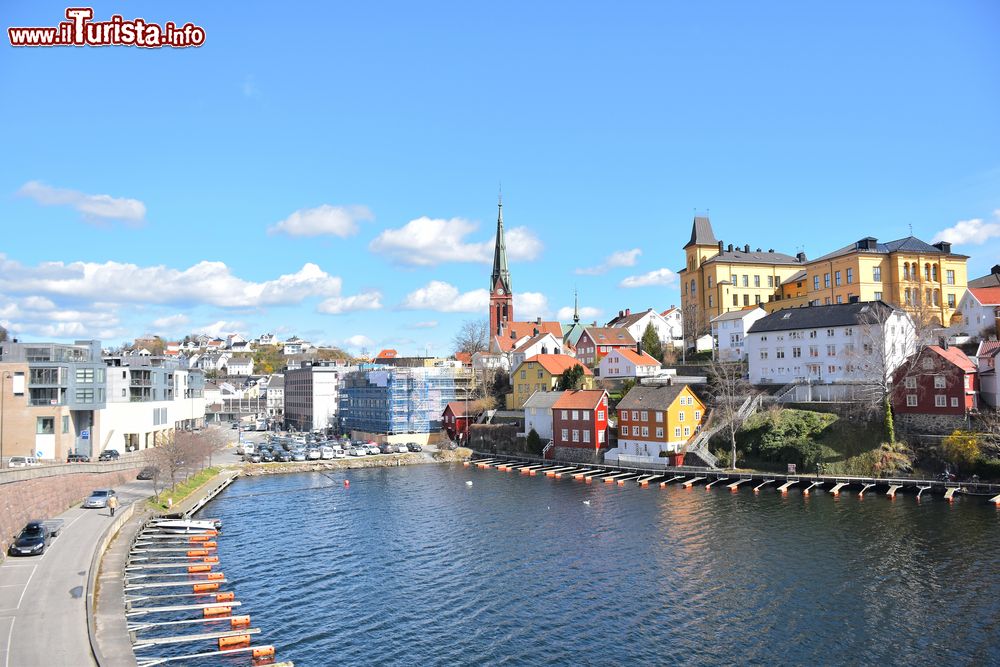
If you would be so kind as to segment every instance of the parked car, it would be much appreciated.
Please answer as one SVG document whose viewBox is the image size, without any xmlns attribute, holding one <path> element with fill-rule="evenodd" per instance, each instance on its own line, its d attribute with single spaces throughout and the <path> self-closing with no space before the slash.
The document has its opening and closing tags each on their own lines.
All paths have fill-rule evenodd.
<svg viewBox="0 0 1000 667">
<path fill-rule="evenodd" d="M 348 451 L 348 455 L 353 456 L 364 456 L 365 452 L 361 448 L 360 446 L 352 446 Z"/>
<path fill-rule="evenodd" d="M 154 478 L 159 470 L 154 466 L 147 466 L 142 468 L 138 474 L 136 479 L 143 480 L 150 480 Z"/>
<path fill-rule="evenodd" d="M 306 456 L 307 460 L 320 460 L 322 455 L 319 449 L 311 448 L 306 451 Z"/>
<path fill-rule="evenodd" d="M 84 502 L 82 506 L 84 508 L 96 508 L 98 509 L 107 507 L 108 500 L 112 497 L 117 497 L 116 492 L 112 489 L 99 489 L 93 491 L 89 497 Z"/>
<path fill-rule="evenodd" d="M 409 450 L 406 444 L 404 444 L 400 443 L 400 444 L 395 445 L 395 452 L 398 453 L 407 453 Z"/>
<path fill-rule="evenodd" d="M 333 448 L 334 458 L 337 459 L 342 458 L 346 458 L 347 454 L 345 450 L 339 447 Z"/>
<path fill-rule="evenodd" d="M 292 462 L 292 457 L 290 453 L 284 450 L 280 450 L 274 454 L 275 462 Z"/>
<path fill-rule="evenodd" d="M 301 450 L 294 450 L 292 453 L 292 460 L 296 462 L 302 462 L 308 460 L 305 451 Z"/>
<path fill-rule="evenodd" d="M 63 523 L 61 519 L 44 522 L 39 520 L 30 521 L 21 531 L 10 546 L 8 552 L 11 556 L 41 555 L 50 544 L 52 538 L 58 535 Z"/>
<path fill-rule="evenodd" d="M 120 458 L 120 454 L 117 450 L 113 449 L 108 449 L 103 451 L 102 451 L 99 457 L 99 461 L 115 461 Z"/>
<path fill-rule="evenodd" d="M 334 459 L 334 454 L 333 449 L 327 446 L 320 447 L 321 458 L 325 460 Z"/>
<path fill-rule="evenodd" d="M 233 430 L 237 430 L 239 428 L 239 424 L 237 422 L 233 422 L 231 425 L 231 429 Z"/>
<path fill-rule="evenodd" d="M 408 451 L 413 452 L 422 452 L 422 446 L 418 443 L 414 442 L 410 442 L 406 444 Z"/>
<path fill-rule="evenodd" d="M 384 454 L 388 454 L 393 453 L 394 449 L 393 445 L 387 443 L 383 443 L 380 447 L 380 453 Z"/>
<path fill-rule="evenodd" d="M 72 453 L 67 456 L 67 463 L 77 463 L 90 462 L 90 457 L 86 455 L 76 453 Z"/>
<path fill-rule="evenodd" d="M 273 455 L 270 451 L 266 450 L 260 454 L 261 462 L 264 463 L 270 463 L 276 461 Z"/>
<path fill-rule="evenodd" d="M 245 456 L 244 460 L 253 463 L 261 463 L 262 459 L 261 454 L 256 452 L 251 452 Z"/>
<path fill-rule="evenodd" d="M 35 457 L 15 456 L 11 456 L 8 460 L 8 467 L 14 468 L 15 467 L 22 467 L 38 465 L 38 461 Z"/>
</svg>

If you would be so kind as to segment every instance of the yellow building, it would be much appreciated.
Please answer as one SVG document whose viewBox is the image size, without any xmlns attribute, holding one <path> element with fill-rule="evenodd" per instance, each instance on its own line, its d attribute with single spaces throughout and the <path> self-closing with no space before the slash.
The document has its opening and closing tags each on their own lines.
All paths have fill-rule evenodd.
<svg viewBox="0 0 1000 667">
<path fill-rule="evenodd" d="M 689 242 L 684 246 L 686 266 L 678 272 L 686 339 L 691 339 L 709 331 L 711 319 L 720 314 L 758 304 L 769 311 L 804 306 L 880 300 L 903 308 L 925 320 L 948 326 L 966 289 L 968 256 L 951 252 L 951 244 L 944 242 L 929 244 L 912 236 L 884 243 L 868 237 L 813 260 L 807 260 L 803 252 L 793 256 L 758 248 L 752 252 L 748 244 L 741 248 L 716 240 L 708 217 L 695 217 Z"/>
<path fill-rule="evenodd" d="M 775 300 L 781 292 L 782 283 L 802 270 L 805 260 L 803 252 L 793 256 L 759 248 L 752 250 L 748 244 L 741 247 L 726 244 L 716 239 L 708 217 L 695 217 L 690 240 L 684 247 L 687 265 L 679 271 L 682 311 L 686 338 L 709 332 L 711 319 L 718 315 L 753 305 L 763 305 Z"/>
<path fill-rule="evenodd" d="M 869 236 L 850 245 L 806 263 L 804 269 L 806 273 L 807 304 L 817 305 L 879 300 L 905 309 L 927 321 L 949 326 L 958 303 L 967 289 L 967 256 L 951 252 L 951 243 L 943 242 L 929 244 L 912 236 L 882 244 Z M 788 308 L 794 304 L 781 304 Z"/>
<path fill-rule="evenodd" d="M 575 358 L 562 354 L 539 354 L 524 360 L 511 374 L 512 393 L 507 395 L 507 409 L 522 409 L 528 398 L 536 391 L 552 391 L 557 390 L 561 374 L 578 364 L 583 368 L 584 374 L 580 389 L 594 389 L 594 377 L 592 371 Z"/>
</svg>

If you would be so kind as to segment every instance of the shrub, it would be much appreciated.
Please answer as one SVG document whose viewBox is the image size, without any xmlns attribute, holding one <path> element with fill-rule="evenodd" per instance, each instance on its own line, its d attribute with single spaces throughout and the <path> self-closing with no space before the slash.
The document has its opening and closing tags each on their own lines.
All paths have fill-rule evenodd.
<svg viewBox="0 0 1000 667">
<path fill-rule="evenodd" d="M 943 439 L 941 446 L 943 458 L 957 467 L 967 467 L 975 463 L 981 457 L 981 452 L 978 435 L 971 432 L 958 429 Z"/>
<path fill-rule="evenodd" d="M 537 456 L 541 455 L 543 450 L 543 445 L 541 439 L 536 430 L 532 428 L 529 432 L 526 439 L 526 445 L 528 452 Z"/>
</svg>

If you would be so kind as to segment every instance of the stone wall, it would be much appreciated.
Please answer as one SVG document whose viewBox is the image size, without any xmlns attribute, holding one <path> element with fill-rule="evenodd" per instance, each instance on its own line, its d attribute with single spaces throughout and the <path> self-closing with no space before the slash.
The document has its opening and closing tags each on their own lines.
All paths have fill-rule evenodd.
<svg viewBox="0 0 1000 667">
<path fill-rule="evenodd" d="M 29 520 L 53 518 L 75 504 L 82 502 L 94 489 L 120 486 L 135 479 L 138 468 L 102 473 L 75 473 L 0 484 L 0 545 L 3 554 L 0 558 L 6 557 L 8 545 Z"/>
<path fill-rule="evenodd" d="M 470 447 L 476 451 L 485 452 L 502 452 L 523 453 L 525 439 L 517 437 L 518 427 L 510 424 L 472 424 L 470 431 Z"/>
<path fill-rule="evenodd" d="M 553 458 L 559 461 L 564 461 L 573 463 L 590 464 L 601 464 L 604 459 L 604 454 L 608 449 L 595 450 L 591 448 L 561 447 L 554 447 Z"/>
<path fill-rule="evenodd" d="M 969 427 L 967 420 L 963 416 L 944 414 L 923 414 L 901 413 L 894 416 L 897 430 L 908 435 L 930 434 L 935 435 L 948 435 L 957 429 L 965 429 Z"/>
</svg>

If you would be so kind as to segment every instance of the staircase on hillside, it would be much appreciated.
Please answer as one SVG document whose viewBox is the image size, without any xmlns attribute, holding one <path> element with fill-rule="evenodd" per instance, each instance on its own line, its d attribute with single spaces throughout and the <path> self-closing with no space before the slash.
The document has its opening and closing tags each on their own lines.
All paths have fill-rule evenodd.
<svg viewBox="0 0 1000 667">
<path fill-rule="evenodd" d="M 713 411 L 708 423 L 688 444 L 685 451 L 698 457 L 709 467 L 718 468 L 718 458 L 708 450 L 708 444 L 712 437 L 729 424 L 723 419 L 715 420 L 717 411 Z M 749 417 L 760 407 L 762 399 L 760 395 L 747 397 L 737 412 L 737 419 L 741 421 Z"/>
</svg>

